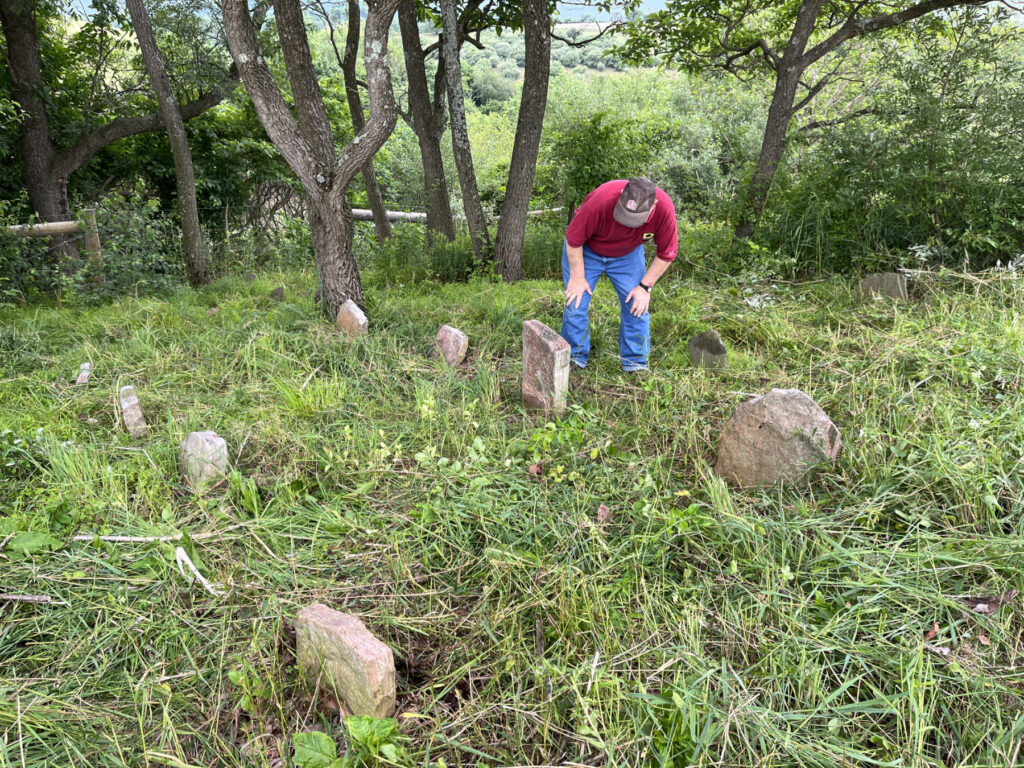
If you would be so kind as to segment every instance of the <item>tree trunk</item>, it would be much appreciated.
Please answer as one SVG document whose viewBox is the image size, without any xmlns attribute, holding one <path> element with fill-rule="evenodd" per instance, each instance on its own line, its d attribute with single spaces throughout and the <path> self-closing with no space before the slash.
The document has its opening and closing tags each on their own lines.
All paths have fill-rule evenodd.
<svg viewBox="0 0 1024 768">
<path fill-rule="evenodd" d="M 481 203 L 474 170 L 466 118 L 459 50 L 458 14 L 455 0 L 441 0 L 442 22 L 442 46 L 448 97 L 453 153 L 463 198 L 463 202 L 476 260 L 480 264 L 486 263 L 491 246 L 487 223 Z"/>
<path fill-rule="evenodd" d="M 326 217 L 322 216 L 316 206 L 310 206 L 309 217 L 312 241 L 318 270 L 320 300 L 330 315 L 336 314 L 338 308 L 349 299 L 360 305 L 364 305 L 364 295 L 353 249 L 354 221 L 350 203 L 342 188 L 326 198 L 322 203 L 331 213 Z"/>
<path fill-rule="evenodd" d="M 450 241 L 456 238 L 440 143 L 441 130 L 432 108 L 417 22 L 415 0 L 401 0 L 398 12 L 408 85 L 408 97 L 414 132 L 417 137 L 424 174 L 424 185 L 427 203 L 427 231 L 443 235 Z"/>
<path fill-rule="evenodd" d="M 164 63 L 156 42 L 148 14 L 142 0 L 125 0 L 139 42 L 141 54 L 157 98 L 159 111 L 167 132 L 173 156 L 177 186 L 179 212 L 183 234 L 184 256 L 187 279 L 193 287 L 207 283 L 210 277 L 207 267 L 195 193 L 195 181 L 192 157 L 178 103 L 171 87 Z"/>
<path fill-rule="evenodd" d="M 26 114 L 20 125 L 25 180 L 30 202 L 37 215 L 46 222 L 70 220 L 67 192 L 67 179 L 62 177 L 55 165 L 55 153 L 51 139 L 44 98 L 46 91 L 41 72 L 36 24 L 30 0 L 0 0 L 0 22 L 7 44 L 7 60 L 13 96 Z M 66 257 L 78 256 L 75 240 L 58 235 L 53 241 L 55 247 Z"/>
<path fill-rule="evenodd" d="M 740 206 L 735 232 L 738 238 L 750 238 L 765 206 L 770 189 L 784 152 L 787 132 L 793 115 L 797 89 L 807 63 L 804 59 L 804 52 L 813 30 L 817 16 L 823 4 L 823 0 L 803 0 L 794 25 L 794 29 L 776 71 L 776 81 L 772 99 L 769 109 L 759 159 Z"/>
<path fill-rule="evenodd" d="M 548 5 L 546 0 L 523 0 L 525 44 L 525 58 L 524 81 L 514 143 L 504 201 L 501 210 L 495 245 L 495 256 L 499 274 L 507 280 L 514 281 L 523 278 L 522 253 L 527 219 L 546 105 L 549 78 L 551 37 Z"/>
<path fill-rule="evenodd" d="M 318 294 L 326 312 L 331 317 L 348 298 L 361 304 L 364 295 L 352 246 L 354 226 L 351 208 L 344 190 L 358 171 L 370 160 L 393 130 L 397 115 L 387 58 L 389 26 L 399 0 L 370 0 L 365 27 L 364 57 L 370 106 L 369 120 L 338 157 L 334 156 L 333 139 L 310 54 L 299 0 L 274 0 L 279 37 L 297 115 L 292 114 L 260 50 L 246 0 L 223 0 L 224 26 L 231 54 L 266 133 L 302 184 L 308 198 L 311 235 L 320 283 Z"/>
<path fill-rule="evenodd" d="M 750 238 L 765 206 L 770 189 L 784 153 L 787 132 L 791 121 L 800 72 L 780 72 L 777 77 L 772 100 L 769 109 L 758 162 L 742 202 L 735 232 L 736 236 L 742 238 Z"/>
<path fill-rule="evenodd" d="M 363 107 L 357 84 L 356 63 L 360 33 L 360 11 L 359 0 L 348 0 L 348 20 L 345 53 L 342 63 L 342 69 L 346 96 L 352 120 L 354 133 L 358 134 L 364 127 Z M 375 229 L 378 241 L 382 243 L 393 234 L 391 226 L 386 214 L 386 208 L 376 175 L 372 160 L 363 165 L 361 172 L 368 199 L 369 207 L 373 213 Z"/>
</svg>

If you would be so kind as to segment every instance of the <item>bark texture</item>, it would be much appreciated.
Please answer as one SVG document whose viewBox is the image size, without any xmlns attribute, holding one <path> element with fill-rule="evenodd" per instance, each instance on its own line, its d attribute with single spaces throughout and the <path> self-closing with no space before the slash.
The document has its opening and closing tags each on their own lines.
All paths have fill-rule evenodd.
<svg viewBox="0 0 1024 768">
<path fill-rule="evenodd" d="M 364 56 L 371 113 L 363 128 L 336 158 L 333 152 L 333 138 L 313 67 L 299 0 L 277 0 L 274 4 L 280 42 L 295 108 L 293 116 L 260 51 L 246 0 L 223 0 L 224 24 L 231 54 L 267 135 L 295 173 L 308 196 L 311 237 L 320 281 L 319 298 L 327 314 L 333 318 L 347 299 L 363 303 L 363 292 L 352 246 L 354 225 L 352 211 L 344 190 L 355 175 L 370 160 L 392 131 L 397 117 L 387 57 L 388 28 L 399 0 L 376 0 L 370 3 L 365 26 Z"/>
<path fill-rule="evenodd" d="M 140 47 L 143 60 L 158 102 L 158 109 L 169 139 L 175 168 L 179 213 L 183 235 L 184 258 L 187 280 L 194 287 L 207 283 L 210 277 L 207 266 L 196 200 L 194 171 L 191 153 L 178 103 L 171 86 L 161 53 L 158 48 L 147 10 L 141 0 L 125 0 Z"/>
<path fill-rule="evenodd" d="M 435 86 L 435 92 L 440 91 L 440 110 L 435 110 L 431 102 L 417 22 L 415 0 L 400 0 L 398 13 L 408 84 L 408 97 L 413 129 L 417 137 L 424 174 L 424 182 L 427 204 L 427 230 L 444 236 L 449 240 L 454 240 L 455 234 L 450 198 L 445 176 L 440 140 L 444 128 L 443 115 L 443 81 Z M 443 67 L 439 66 L 438 71 L 443 74 Z"/>
<path fill-rule="evenodd" d="M 523 278 L 522 254 L 526 225 L 546 105 L 549 78 L 551 41 L 549 12 L 546 0 L 523 0 L 525 44 L 525 58 L 524 81 L 514 143 L 504 201 L 502 206 L 495 244 L 495 257 L 499 274 L 507 280 L 514 281 Z"/>
<path fill-rule="evenodd" d="M 356 66 L 360 33 L 360 9 L 359 0 L 349 0 L 345 53 L 341 63 L 347 100 L 352 120 L 354 133 L 358 134 L 363 128 L 365 123 L 362 102 L 357 83 Z M 372 158 L 361 167 L 361 173 L 368 199 L 368 203 L 373 214 L 375 229 L 378 241 L 382 242 L 392 235 L 392 228 L 388 219 L 385 205 L 373 164 Z"/>
<path fill-rule="evenodd" d="M 764 208 L 771 185 L 784 152 L 786 135 L 794 112 L 794 105 L 799 82 L 809 62 L 804 61 L 803 55 L 824 0 L 804 0 L 798 12 L 794 27 L 778 67 L 773 97 L 770 104 L 758 162 L 748 187 L 736 228 L 736 237 L 749 238 Z"/>
<path fill-rule="evenodd" d="M 477 263 L 485 263 L 491 249 L 490 237 L 478 190 L 467 127 L 459 49 L 459 27 L 456 0 L 441 0 L 442 30 L 442 48 L 448 97 L 453 153 L 462 194 L 465 213 Z"/>
</svg>

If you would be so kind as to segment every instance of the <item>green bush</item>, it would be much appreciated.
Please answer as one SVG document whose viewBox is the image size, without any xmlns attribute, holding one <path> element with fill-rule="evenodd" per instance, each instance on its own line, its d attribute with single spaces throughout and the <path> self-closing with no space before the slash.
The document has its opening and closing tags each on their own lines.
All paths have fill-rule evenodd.
<svg viewBox="0 0 1024 768">
<path fill-rule="evenodd" d="M 1019 55 L 1024 37 L 1018 28 L 993 26 L 984 13 L 960 13 L 947 38 L 926 37 L 927 44 L 909 46 L 893 42 L 882 46 L 880 68 L 892 76 L 878 90 L 869 114 L 807 136 L 802 147 L 794 147 L 789 173 L 780 176 L 757 235 L 765 247 L 794 256 L 804 271 L 846 271 L 928 263 L 976 270 L 1012 260 L 1024 251 L 1024 148 L 1019 135 L 1024 119 L 1024 66 Z"/>
<path fill-rule="evenodd" d="M 364 263 L 374 269 L 376 278 L 387 284 L 413 284 L 429 280 L 444 282 L 464 282 L 474 271 L 474 257 L 471 240 L 466 229 L 461 227 L 454 242 L 441 237 L 427 238 L 424 227 L 419 224 L 400 223 L 394 226 L 392 236 L 382 244 L 365 240 L 363 244 Z"/>
</svg>

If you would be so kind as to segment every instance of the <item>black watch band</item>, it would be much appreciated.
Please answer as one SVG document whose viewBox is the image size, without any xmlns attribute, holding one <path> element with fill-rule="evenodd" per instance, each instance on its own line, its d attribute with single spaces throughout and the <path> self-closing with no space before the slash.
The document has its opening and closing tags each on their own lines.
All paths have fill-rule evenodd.
<svg viewBox="0 0 1024 768">
<path fill-rule="evenodd" d="M 649 293 L 650 293 L 653 286 L 649 286 L 645 284 L 641 281 L 639 282 L 639 286 Z"/>
</svg>

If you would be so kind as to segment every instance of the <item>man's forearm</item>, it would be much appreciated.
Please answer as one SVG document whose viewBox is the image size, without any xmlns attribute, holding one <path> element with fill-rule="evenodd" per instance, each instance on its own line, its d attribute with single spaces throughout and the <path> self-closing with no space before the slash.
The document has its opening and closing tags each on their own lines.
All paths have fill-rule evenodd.
<svg viewBox="0 0 1024 768">
<path fill-rule="evenodd" d="M 671 262 L 655 257 L 652 261 L 643 278 L 642 282 L 649 287 L 655 284 L 670 266 Z"/>
<path fill-rule="evenodd" d="M 578 247 L 573 247 L 566 242 L 566 250 L 570 273 L 570 278 L 583 278 L 585 275 L 583 255 L 583 250 L 582 246 Z"/>
</svg>

